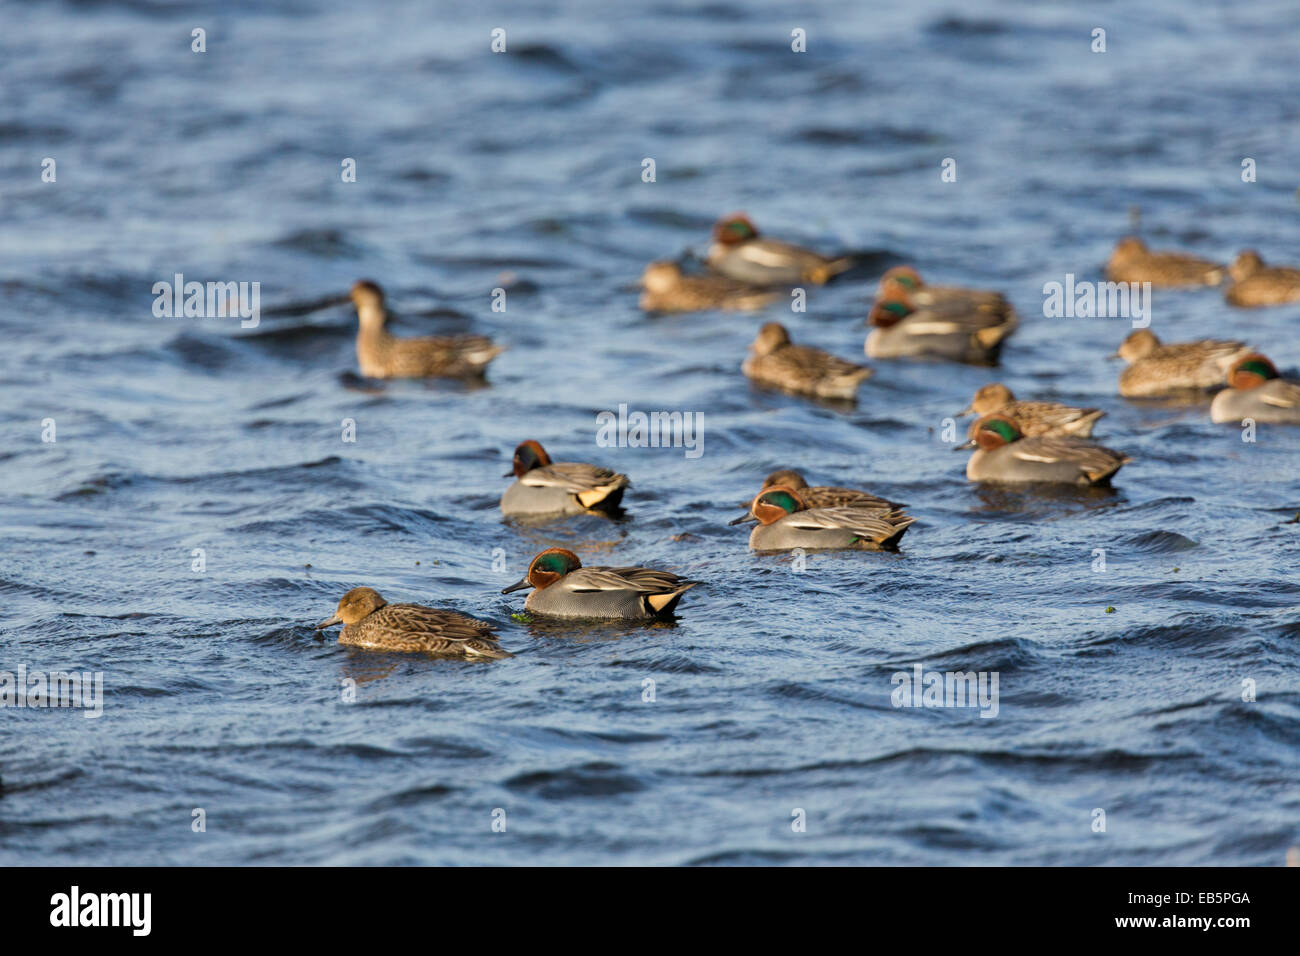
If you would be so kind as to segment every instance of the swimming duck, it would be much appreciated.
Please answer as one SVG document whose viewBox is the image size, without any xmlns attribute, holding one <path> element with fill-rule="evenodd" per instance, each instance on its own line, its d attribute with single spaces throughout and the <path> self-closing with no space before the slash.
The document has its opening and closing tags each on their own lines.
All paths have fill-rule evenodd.
<svg viewBox="0 0 1300 956">
<path fill-rule="evenodd" d="M 597 465 L 572 462 L 553 463 L 546 451 L 537 441 L 527 440 L 518 445 L 513 455 L 512 470 L 502 477 L 514 476 L 517 480 L 502 494 L 500 509 L 507 515 L 574 514 L 594 510 L 612 511 L 617 508 L 630 481 L 626 476 Z"/>
<path fill-rule="evenodd" d="M 750 534 L 749 547 L 753 550 L 766 551 L 798 548 L 879 550 L 896 548 L 907 529 L 916 519 L 894 509 L 846 506 L 809 508 L 801 493 L 789 487 L 775 486 L 761 491 L 751 503 L 750 516 L 759 523 Z M 738 518 L 729 524 L 738 524 L 747 519 Z"/>
<path fill-rule="evenodd" d="M 919 308 L 901 283 L 890 280 L 874 304 L 867 321 L 874 327 L 867 337 L 864 348 L 866 355 L 873 358 L 938 358 L 971 364 L 996 365 L 1003 342 L 1017 327 L 1017 318 L 1013 309 L 1004 301 L 1001 306 L 977 306 L 954 300 Z"/>
<path fill-rule="evenodd" d="M 583 567 L 577 555 L 566 549 L 552 548 L 539 553 L 531 562 L 526 577 L 502 590 L 503 594 L 530 587 L 534 589 L 525 602 L 525 610 L 536 615 L 569 618 L 612 618 L 630 620 L 646 620 L 670 615 L 686 591 L 700 582 L 683 579 L 670 572 L 637 567 Z"/>
<path fill-rule="evenodd" d="M 885 272 L 880 281 L 878 294 L 882 294 L 894 283 L 902 287 L 913 304 L 920 307 L 957 303 L 1002 314 L 1010 310 L 1009 302 L 1001 292 L 952 286 L 934 286 L 924 283 L 917 271 L 911 266 L 904 265 L 891 268 Z"/>
<path fill-rule="evenodd" d="M 795 393 L 830 399 L 853 400 L 861 382 L 873 374 L 873 369 L 846 361 L 819 349 L 792 344 L 787 330 L 780 323 L 770 322 L 763 325 L 750 348 L 751 353 L 742 364 L 742 372 L 753 381 Z"/>
<path fill-rule="evenodd" d="M 1224 280 L 1225 270 L 1221 264 L 1183 253 L 1149 251 L 1141 239 L 1130 236 L 1121 239 L 1115 246 L 1106 267 L 1106 279 L 1115 282 L 1151 282 L 1153 286 L 1173 287 L 1214 286 Z"/>
<path fill-rule="evenodd" d="M 773 487 L 785 487 L 797 491 L 808 509 L 816 508 L 849 506 L 891 510 L 898 509 L 903 506 L 861 490 L 831 486 L 809 486 L 800 472 L 790 469 L 782 469 L 771 473 L 764 479 L 760 491 Z M 758 520 L 749 513 L 752 499 L 741 504 L 747 513 L 730 524 L 735 524 Z"/>
<path fill-rule="evenodd" d="M 1095 423 L 1106 412 L 1093 408 L 1080 408 L 1048 401 L 1018 401 L 1006 385 L 999 383 L 990 383 L 977 390 L 969 406 L 959 413 L 959 417 L 971 414 L 982 415 L 993 412 L 1003 412 L 1017 422 L 1026 437 L 1090 437 Z M 974 438 L 976 422 L 972 422 L 970 437 Z"/>
<path fill-rule="evenodd" d="M 472 335 L 397 338 L 385 330 L 386 316 L 383 291 L 373 282 L 362 280 L 353 285 L 350 295 L 358 313 L 360 326 L 356 342 L 357 355 L 361 374 L 369 378 L 480 377 L 484 375 L 486 366 L 505 349 L 484 336 Z"/>
<path fill-rule="evenodd" d="M 1257 422 L 1300 425 L 1300 383 L 1281 379 L 1273 363 L 1262 355 L 1255 353 L 1240 358 L 1232 367 L 1227 378 L 1228 388 L 1218 393 L 1211 404 L 1211 420 L 1216 423 L 1239 423 L 1248 418 Z"/>
<path fill-rule="evenodd" d="M 721 218 L 713 228 L 713 239 L 707 255 L 707 264 L 717 272 L 736 280 L 761 285 L 796 285 L 803 282 L 822 284 L 852 266 L 852 257 L 830 258 L 796 245 L 760 236 L 752 221 L 741 212 Z"/>
<path fill-rule="evenodd" d="M 422 652 L 475 659 L 500 659 L 514 656 L 498 646 L 495 635 L 496 625 L 455 611 L 435 609 L 413 604 L 388 604 L 376 590 L 360 586 L 347 592 L 342 598 L 334 615 L 316 625 L 318 631 L 340 623 L 344 624 L 338 643 L 380 650 L 408 652 Z"/>
<path fill-rule="evenodd" d="M 682 312 L 706 310 L 749 311 L 760 309 L 783 297 L 782 293 L 756 287 L 719 275 L 686 276 L 675 262 L 656 261 L 647 266 L 642 278 L 643 292 L 639 302 L 640 309 L 652 312 Z"/>
<path fill-rule="evenodd" d="M 1225 299 L 1229 304 L 1245 307 L 1254 307 L 1276 305 L 1300 300 L 1300 269 L 1285 267 L 1267 267 L 1257 252 L 1253 250 L 1244 250 L 1228 268 L 1234 282 L 1225 292 Z"/>
<path fill-rule="evenodd" d="M 1125 397 L 1156 397 L 1172 395 L 1191 390 L 1206 390 L 1222 384 L 1228 370 L 1235 361 L 1251 351 L 1244 343 L 1239 341 L 1205 340 L 1164 345 L 1150 329 L 1139 329 L 1129 334 L 1113 357 L 1122 358 L 1129 365 L 1119 376 L 1119 393 Z"/>
<path fill-rule="evenodd" d="M 1132 461 L 1128 456 L 1101 446 L 1074 438 L 1024 437 L 1018 424 L 1004 413 L 992 413 L 981 417 L 976 423 L 974 438 L 958 448 L 976 447 L 967 464 L 966 473 L 969 480 L 988 482 L 1029 482 L 1060 483 L 1084 486 L 1108 485 L 1112 476 L 1124 465 Z"/>
</svg>

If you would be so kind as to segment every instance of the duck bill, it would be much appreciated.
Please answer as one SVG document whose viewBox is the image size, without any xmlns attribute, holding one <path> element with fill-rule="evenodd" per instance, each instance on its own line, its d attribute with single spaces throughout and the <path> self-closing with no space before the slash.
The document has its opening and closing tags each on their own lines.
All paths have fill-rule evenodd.
<svg viewBox="0 0 1300 956">
<path fill-rule="evenodd" d="M 953 448 L 953 452 L 959 452 L 977 447 L 977 442 L 973 439 L 971 439 L 966 442 Z"/>
<path fill-rule="evenodd" d="M 502 589 L 501 593 L 505 594 L 531 587 L 532 586 L 528 578 L 525 577 L 514 584 Z"/>
<path fill-rule="evenodd" d="M 750 522 L 755 522 L 758 520 L 753 515 L 747 513 L 729 522 L 728 523 L 728 527 Z"/>
<path fill-rule="evenodd" d="M 1121 354 L 1117 351 L 1106 356 L 1107 360 L 1115 360 L 1121 358 Z"/>
<path fill-rule="evenodd" d="M 514 476 L 514 471 L 512 470 L 503 474 L 502 477 L 505 478 Z"/>
<path fill-rule="evenodd" d="M 974 413 L 974 407 L 969 405 L 954 417 L 964 417 Z"/>
<path fill-rule="evenodd" d="M 315 630 L 320 630 L 328 628 L 337 624 L 342 623 L 340 618 L 336 613 L 335 615 L 315 625 Z"/>
</svg>

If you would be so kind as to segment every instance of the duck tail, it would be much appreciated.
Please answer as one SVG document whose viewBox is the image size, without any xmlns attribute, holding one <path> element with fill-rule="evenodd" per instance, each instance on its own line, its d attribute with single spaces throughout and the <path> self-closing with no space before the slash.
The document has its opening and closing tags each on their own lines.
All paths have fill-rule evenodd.
<svg viewBox="0 0 1300 956">
<path fill-rule="evenodd" d="M 506 350 L 506 346 L 494 343 L 468 353 L 465 358 L 468 363 L 476 366 L 485 367 L 498 356 Z"/>
<path fill-rule="evenodd" d="M 1131 463 L 1134 459 L 1126 455 L 1121 455 L 1114 460 L 1113 464 L 1103 470 L 1092 472 L 1086 475 L 1093 486 L 1102 486 L 1109 485 L 1113 476 L 1126 464 Z"/>
<path fill-rule="evenodd" d="M 506 659 L 516 656 L 505 650 L 495 643 L 488 640 L 474 639 L 465 642 L 465 649 L 467 656 L 486 659 Z"/>
<path fill-rule="evenodd" d="M 907 530 L 917 519 L 911 516 L 902 516 L 894 523 L 895 530 L 893 534 L 877 542 L 882 547 L 896 549 Z"/>
<path fill-rule="evenodd" d="M 645 599 L 648 607 L 654 614 L 671 614 L 685 592 L 700 583 L 695 581 L 681 581 L 679 586 L 670 591 L 654 594 L 648 594 Z"/>
<path fill-rule="evenodd" d="M 998 325 L 979 329 L 974 332 L 974 336 L 979 345 L 986 349 L 991 349 L 999 348 L 1005 338 L 1015 330 L 1017 324 L 1012 317 Z"/>
<path fill-rule="evenodd" d="M 577 493 L 576 497 L 581 505 L 586 509 L 603 508 L 616 508 L 621 501 L 624 491 L 630 483 L 626 476 L 620 474 L 610 481 L 601 486 Z"/>
<path fill-rule="evenodd" d="M 830 279 L 851 268 L 854 264 L 854 260 L 850 255 L 825 262 L 810 269 L 807 278 L 818 285 L 827 283 Z"/>
</svg>

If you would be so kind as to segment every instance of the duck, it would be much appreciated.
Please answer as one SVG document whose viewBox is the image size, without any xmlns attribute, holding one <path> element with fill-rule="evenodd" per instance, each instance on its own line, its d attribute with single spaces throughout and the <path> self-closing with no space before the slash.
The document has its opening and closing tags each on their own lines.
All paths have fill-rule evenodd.
<svg viewBox="0 0 1300 956">
<path fill-rule="evenodd" d="M 965 468 L 968 480 L 977 482 L 1012 483 L 1034 482 L 1067 484 L 1082 486 L 1106 486 L 1122 466 L 1133 461 L 1129 456 L 1093 443 L 1074 438 L 1042 437 L 1024 437 L 1019 424 L 1005 413 L 997 412 L 982 416 L 977 420 L 973 438 L 958 449 L 976 447 Z"/>
<path fill-rule="evenodd" d="M 1139 237 L 1127 236 L 1118 241 L 1106 265 L 1106 279 L 1115 282 L 1150 282 L 1152 286 L 1173 287 L 1217 286 L 1222 282 L 1226 273 L 1224 266 L 1209 260 L 1182 253 L 1164 251 L 1152 253 Z"/>
<path fill-rule="evenodd" d="M 1016 420 L 1026 437 L 1090 437 L 1096 422 L 1107 413 L 1095 408 L 1081 408 L 1049 401 L 1018 401 L 1007 386 L 1001 383 L 990 383 L 977 390 L 969 406 L 958 414 L 958 418 L 969 414 L 982 415 L 993 412 L 1003 412 Z M 970 438 L 974 438 L 974 427 L 976 423 L 972 422 Z"/>
<path fill-rule="evenodd" d="M 657 261 L 649 264 L 642 275 L 643 292 L 639 301 L 640 309 L 649 312 L 685 312 L 706 310 L 751 311 L 761 309 L 783 297 L 782 293 L 760 288 L 719 275 L 685 275 L 677 263 L 669 261 Z"/>
<path fill-rule="evenodd" d="M 389 604 L 374 588 L 358 587 L 350 590 L 342 597 L 333 616 L 315 625 L 317 631 L 343 623 L 338 643 L 376 650 L 425 653 L 469 659 L 502 659 L 514 656 L 500 647 L 495 636 L 496 625 L 455 611 L 438 609 L 412 604 Z"/>
<path fill-rule="evenodd" d="M 1215 423 L 1239 423 L 1248 418 L 1256 422 L 1265 423 L 1300 425 L 1300 383 L 1282 379 L 1271 361 L 1260 353 L 1254 353 L 1243 357 L 1234 363 L 1227 376 L 1228 387 L 1216 394 L 1210 408 L 1211 421 Z"/>
<path fill-rule="evenodd" d="M 873 327 L 866 340 L 864 350 L 867 357 L 881 359 L 912 358 L 935 358 L 971 364 L 992 365 L 997 363 L 1004 340 L 1016 329 L 1018 322 L 1014 309 L 1005 302 L 1000 306 L 978 306 L 954 300 L 919 308 L 905 287 L 891 280 L 874 303 L 867 321 Z"/>
<path fill-rule="evenodd" d="M 670 616 L 686 591 L 700 583 L 666 571 L 637 567 L 583 567 L 579 558 L 574 552 L 561 548 L 549 548 L 534 557 L 524 578 L 501 591 L 505 594 L 527 588 L 534 588 L 525 601 L 525 610 L 532 614 L 549 617 L 591 619 L 651 620 Z"/>
<path fill-rule="evenodd" d="M 1229 267 L 1229 273 L 1234 281 L 1225 291 L 1225 300 L 1231 305 L 1243 307 L 1257 307 L 1283 304 L 1300 300 L 1300 269 L 1289 267 L 1267 267 L 1256 250 L 1249 249 L 1241 252 Z"/>
<path fill-rule="evenodd" d="M 361 375 L 375 379 L 441 377 L 460 378 L 483 378 L 487 365 L 505 349 L 485 336 L 469 335 L 402 338 L 391 335 L 385 328 L 387 317 L 383 292 L 376 283 L 362 279 L 352 286 L 351 298 L 357 310 L 360 326 L 355 346 Z"/>
<path fill-rule="evenodd" d="M 1120 357 L 1129 365 L 1119 376 L 1119 390 L 1121 397 L 1144 398 L 1167 396 L 1190 391 L 1204 391 L 1220 385 L 1232 364 L 1252 351 L 1244 342 L 1208 339 L 1182 343 L 1164 344 L 1148 329 L 1139 329 L 1129 334 L 1113 357 Z"/>
<path fill-rule="evenodd" d="M 893 283 L 901 286 L 914 304 L 921 307 L 958 303 L 982 310 L 1002 313 L 1010 310 L 1009 302 L 1001 292 L 953 286 L 934 286 L 926 284 L 914 267 L 906 264 L 888 269 L 880 279 L 878 294 L 883 294 Z"/>
<path fill-rule="evenodd" d="M 578 514 L 594 510 L 611 512 L 617 509 L 630 482 L 627 476 L 597 465 L 574 462 L 553 462 L 541 444 L 534 440 L 526 440 L 517 446 L 513 454 L 512 469 L 502 477 L 515 477 L 516 481 L 505 490 L 500 502 L 501 511 L 508 516 L 555 514 Z"/>
<path fill-rule="evenodd" d="M 797 245 L 761 236 L 751 220 L 743 213 L 733 213 L 720 219 L 713 227 L 711 244 L 706 259 L 708 266 L 716 272 L 733 279 L 757 285 L 796 285 L 806 282 L 821 285 L 853 265 L 852 257 L 828 257 Z"/>
<path fill-rule="evenodd" d="M 800 492 L 785 486 L 775 486 L 761 490 L 750 505 L 750 516 L 759 523 L 751 532 L 749 546 L 751 550 L 762 551 L 790 550 L 795 548 L 818 549 L 895 550 L 908 527 L 917 519 L 892 508 L 847 506 L 810 508 Z M 729 524 L 738 524 L 747 519 L 739 518 Z"/>
<path fill-rule="evenodd" d="M 771 473 L 764 479 L 760 491 L 773 487 L 785 487 L 795 490 L 808 508 L 849 506 L 892 510 L 902 508 L 901 504 L 884 499 L 863 490 L 832 486 L 809 486 L 801 473 L 792 469 L 781 469 Z M 752 502 L 751 498 L 740 505 L 746 509 L 746 514 L 730 523 L 735 524 L 757 520 L 749 512 Z"/>
<path fill-rule="evenodd" d="M 854 400 L 860 384 L 873 374 L 873 369 L 846 361 L 819 349 L 793 344 L 785 327 L 779 323 L 770 322 L 763 325 L 750 348 L 751 353 L 742 364 L 742 372 L 754 382 L 794 393 L 826 399 Z"/>
</svg>

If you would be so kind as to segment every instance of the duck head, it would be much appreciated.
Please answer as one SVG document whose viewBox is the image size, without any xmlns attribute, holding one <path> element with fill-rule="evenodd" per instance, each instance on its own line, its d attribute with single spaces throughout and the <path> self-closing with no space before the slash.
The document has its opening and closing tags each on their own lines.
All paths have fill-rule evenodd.
<svg viewBox="0 0 1300 956">
<path fill-rule="evenodd" d="M 1152 353 L 1160 344 L 1158 337 L 1148 329 L 1141 329 L 1133 332 L 1125 338 L 1118 350 L 1110 358 L 1122 358 L 1126 363 L 1130 364 Z"/>
<path fill-rule="evenodd" d="M 893 326 L 912 312 L 910 305 L 900 296 L 887 297 L 882 294 L 873 304 L 872 308 L 867 317 L 867 323 L 877 328 L 887 328 Z"/>
<path fill-rule="evenodd" d="M 779 323 L 769 322 L 762 326 L 751 347 L 757 356 L 762 356 L 770 354 L 792 343 L 786 328 Z"/>
<path fill-rule="evenodd" d="M 1245 390 L 1261 386 L 1268 381 L 1279 377 L 1277 370 L 1271 361 L 1261 354 L 1255 353 L 1243 357 L 1233 364 L 1227 376 L 1227 384 L 1234 389 Z"/>
<path fill-rule="evenodd" d="M 642 281 L 642 287 L 649 292 L 657 294 L 662 294 L 670 291 L 677 287 L 682 277 L 682 272 L 680 267 L 677 263 L 669 261 L 656 261 L 649 264 L 643 272 Z"/>
<path fill-rule="evenodd" d="M 806 504 L 796 491 L 790 487 L 776 486 L 761 491 L 752 502 L 750 515 L 762 525 L 768 525 L 789 515 L 806 508 Z"/>
<path fill-rule="evenodd" d="M 385 319 L 384 294 L 377 284 L 369 280 L 359 280 L 352 287 L 350 297 L 357 310 L 362 328 L 379 328 L 383 326 Z"/>
<path fill-rule="evenodd" d="M 1229 267 L 1229 272 L 1234 281 L 1242 281 L 1266 266 L 1258 252 L 1252 249 L 1242 250 Z"/>
<path fill-rule="evenodd" d="M 891 268 L 882 275 L 879 285 L 880 294 L 884 294 L 886 287 L 893 282 L 908 290 L 919 288 L 924 284 L 918 272 L 911 266 L 904 265 Z"/>
<path fill-rule="evenodd" d="M 1014 401 L 1014 396 L 1008 387 L 1001 383 L 990 383 L 977 390 L 969 406 L 958 414 L 962 416 L 972 413 L 982 415 L 999 410 Z"/>
<path fill-rule="evenodd" d="M 1127 236 L 1118 241 L 1112 254 L 1112 259 L 1131 259 L 1144 254 L 1148 251 L 1145 243 L 1139 238 L 1135 236 Z"/>
<path fill-rule="evenodd" d="M 539 591 L 561 579 L 564 575 L 582 567 L 581 562 L 577 555 L 571 551 L 560 548 L 552 548 L 539 553 L 530 564 L 528 572 L 520 581 L 503 589 L 501 593 L 504 594 L 531 587 Z"/>
<path fill-rule="evenodd" d="M 316 625 L 315 630 L 321 630 L 340 623 L 347 625 L 356 623 L 375 611 L 388 604 L 377 591 L 368 587 L 358 587 L 347 592 L 340 601 L 334 615 Z"/>
<path fill-rule="evenodd" d="M 502 476 L 521 478 L 532 469 L 551 465 L 552 461 L 543 447 L 536 440 L 526 440 L 518 445 L 514 452 L 511 470 Z"/>
<path fill-rule="evenodd" d="M 991 451 L 1020 439 L 1022 435 L 1019 426 L 1011 417 L 998 413 L 984 415 L 971 425 L 972 438 L 963 445 L 958 446 L 953 450 L 961 450 L 976 447 L 985 451 Z"/>
<path fill-rule="evenodd" d="M 797 470 L 785 469 L 772 472 L 766 477 L 761 487 L 764 491 L 769 488 L 779 486 L 796 490 L 796 491 L 806 489 L 808 485 L 805 479 Z"/>
<path fill-rule="evenodd" d="M 808 487 L 806 481 L 798 471 L 788 469 L 775 471 L 767 476 L 763 483 L 759 497 L 769 490 L 776 490 L 783 493 L 799 491 Z M 752 502 L 746 513 L 727 523 L 730 526 L 754 522 L 758 520 L 753 510 L 754 503 Z M 784 514 L 775 514 L 771 520 L 778 520 Z M 762 503 L 762 507 L 767 508 L 776 502 Z M 800 508 L 805 507 L 801 499 L 798 499 Z"/>
<path fill-rule="evenodd" d="M 734 213 L 720 219 L 714 226 L 712 232 L 714 241 L 725 246 L 740 244 L 758 237 L 758 231 L 750 219 L 743 213 Z"/>
</svg>

